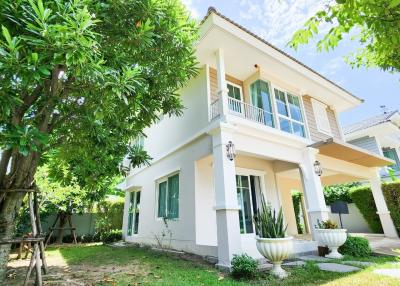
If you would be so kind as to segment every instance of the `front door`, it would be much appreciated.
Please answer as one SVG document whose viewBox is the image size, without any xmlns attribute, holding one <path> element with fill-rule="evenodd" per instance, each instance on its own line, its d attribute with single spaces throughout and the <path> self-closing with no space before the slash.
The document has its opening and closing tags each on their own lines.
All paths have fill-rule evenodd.
<svg viewBox="0 0 400 286">
<path fill-rule="evenodd" d="M 260 204 L 261 195 L 260 186 L 260 177 L 251 175 L 236 175 L 237 191 L 237 195 L 239 207 L 239 216 L 240 230 L 241 234 L 255 234 L 254 220 L 254 216 L 256 213 Z"/>
</svg>

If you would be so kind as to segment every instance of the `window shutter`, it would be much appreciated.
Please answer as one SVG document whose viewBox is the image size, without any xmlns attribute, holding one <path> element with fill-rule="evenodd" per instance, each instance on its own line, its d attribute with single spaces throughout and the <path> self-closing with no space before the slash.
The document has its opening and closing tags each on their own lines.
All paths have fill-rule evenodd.
<svg viewBox="0 0 400 286">
<path fill-rule="evenodd" d="M 329 121 L 327 113 L 327 106 L 321 102 L 314 99 L 312 99 L 312 105 L 315 119 L 318 131 L 319 131 L 326 134 L 331 135 L 331 130 Z"/>
<path fill-rule="evenodd" d="M 179 175 L 175 175 L 173 176 L 168 178 L 168 217 L 171 218 L 178 218 L 179 216 Z"/>
<path fill-rule="evenodd" d="M 159 184 L 158 209 L 158 217 L 166 217 L 166 198 L 167 186 L 167 182 L 163 182 Z"/>
</svg>

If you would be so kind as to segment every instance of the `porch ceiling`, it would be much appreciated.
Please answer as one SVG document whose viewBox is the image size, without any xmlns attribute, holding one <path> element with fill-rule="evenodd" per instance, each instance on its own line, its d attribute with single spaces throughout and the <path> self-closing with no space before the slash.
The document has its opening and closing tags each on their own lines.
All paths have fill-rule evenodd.
<svg viewBox="0 0 400 286">
<path fill-rule="evenodd" d="M 317 142 L 309 146 L 315 148 L 319 149 L 319 154 L 335 158 L 341 160 L 356 164 L 367 167 L 381 167 L 390 165 L 394 163 L 394 161 L 382 156 L 374 154 L 368 151 L 345 142 L 343 142 L 333 138 L 328 139 L 323 141 Z"/>
</svg>

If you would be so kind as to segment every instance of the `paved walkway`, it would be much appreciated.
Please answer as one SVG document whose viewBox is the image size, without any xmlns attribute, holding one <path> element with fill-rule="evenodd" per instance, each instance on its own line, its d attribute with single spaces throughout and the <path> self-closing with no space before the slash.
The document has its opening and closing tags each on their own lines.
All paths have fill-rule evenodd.
<svg viewBox="0 0 400 286">
<path fill-rule="evenodd" d="M 367 234 L 353 233 L 350 235 L 355 236 L 367 238 L 369 242 L 372 249 L 375 253 L 387 255 L 398 256 L 400 255 L 400 252 L 395 252 L 396 249 L 400 250 L 400 239 L 393 239 L 382 236 L 384 235 L 378 234 Z"/>
</svg>

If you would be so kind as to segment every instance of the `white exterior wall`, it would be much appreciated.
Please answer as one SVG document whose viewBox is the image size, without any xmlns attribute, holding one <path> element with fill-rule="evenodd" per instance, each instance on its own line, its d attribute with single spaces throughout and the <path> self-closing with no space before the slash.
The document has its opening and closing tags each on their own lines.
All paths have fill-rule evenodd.
<svg viewBox="0 0 400 286">
<path fill-rule="evenodd" d="M 209 124 L 208 115 L 208 93 L 207 84 L 206 70 L 205 66 L 200 69 L 197 77 L 190 80 L 186 87 L 179 91 L 184 107 L 182 116 L 178 117 L 174 116 L 170 117 L 167 115 L 157 124 L 152 126 L 144 131 L 147 137 L 144 141 L 144 147 L 150 156 L 156 160 L 172 151 L 179 146 L 187 142 L 195 136 Z"/>
<path fill-rule="evenodd" d="M 129 236 L 126 235 L 127 208 L 124 214 L 124 236 L 126 241 L 150 244 L 156 244 L 155 235 L 160 235 L 165 228 L 162 219 L 157 219 L 157 179 L 172 173 L 179 171 L 179 218 L 175 221 L 170 221 L 169 225 L 172 232 L 172 248 L 205 255 L 211 255 L 215 256 L 216 247 L 197 247 L 196 242 L 196 226 L 195 222 L 196 218 L 195 189 L 195 161 L 210 154 L 211 150 L 211 141 L 209 136 L 203 136 L 203 137 L 184 148 L 174 153 L 142 171 L 127 180 L 127 186 L 141 186 L 141 194 L 139 226 L 139 232 L 137 235 Z M 128 198 L 129 193 L 128 190 L 126 193 Z"/>
</svg>

